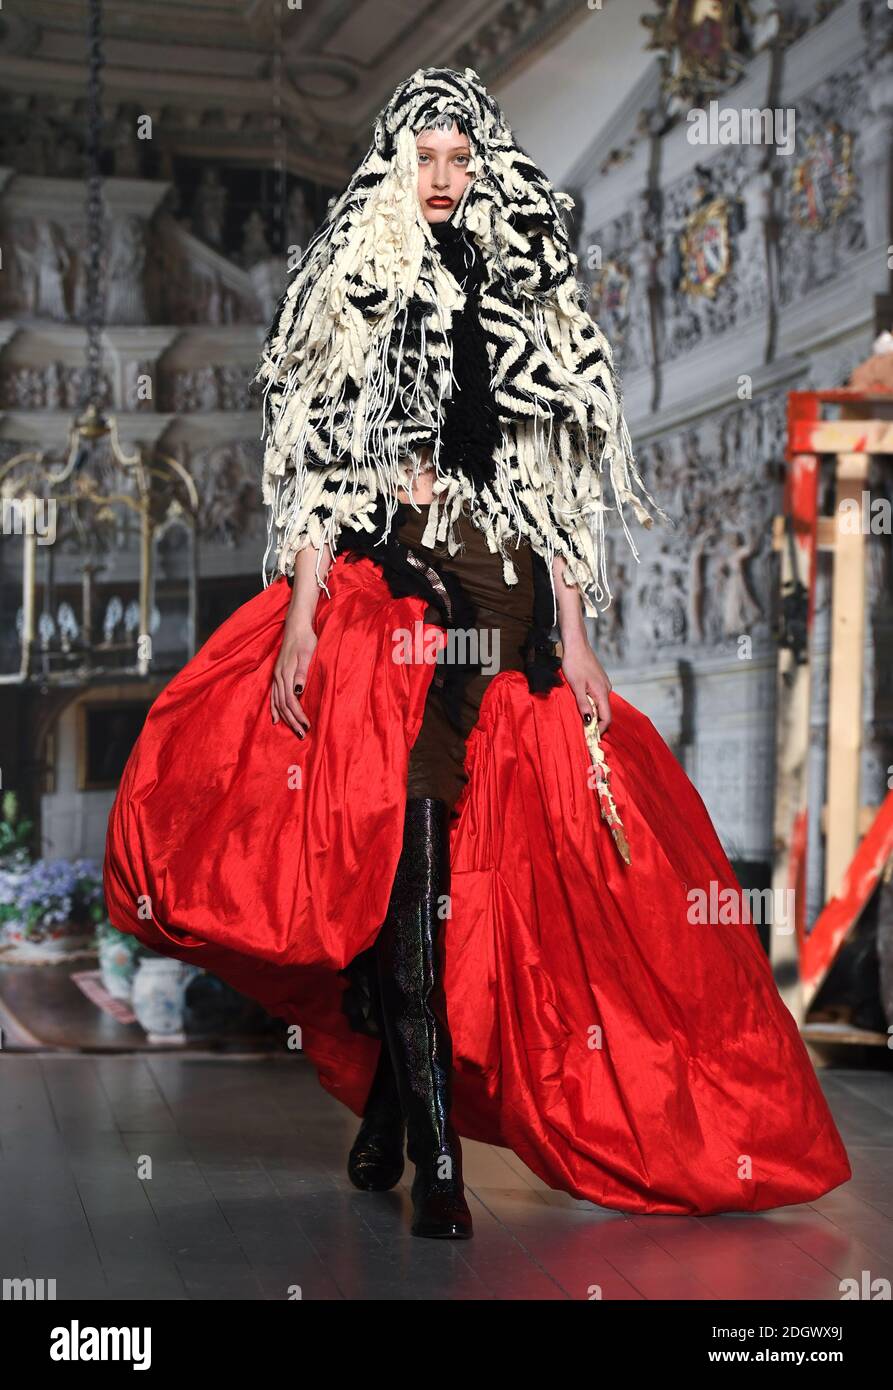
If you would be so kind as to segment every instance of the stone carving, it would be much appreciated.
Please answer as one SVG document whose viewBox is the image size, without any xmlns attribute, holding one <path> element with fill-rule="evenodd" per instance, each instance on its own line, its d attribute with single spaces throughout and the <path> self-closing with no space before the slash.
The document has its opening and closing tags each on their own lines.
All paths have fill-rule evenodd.
<svg viewBox="0 0 893 1390">
<path fill-rule="evenodd" d="M 732 206 L 725 197 L 707 198 L 689 213 L 684 228 L 676 236 L 673 253 L 678 257 L 678 272 L 674 277 L 673 286 L 689 297 L 704 296 L 714 299 L 719 286 L 729 273 L 731 260 L 730 249 Z"/>
<path fill-rule="evenodd" d="M 648 195 L 644 193 L 632 209 L 602 228 L 587 234 L 580 246 L 578 276 L 591 287 L 590 310 L 611 343 L 616 367 L 621 376 L 654 362 L 652 295 L 658 261 L 654 219 Z M 587 268 L 591 253 L 596 247 L 600 253 L 602 270 Z"/>
<path fill-rule="evenodd" d="M 165 372 L 162 377 L 162 409 L 176 414 L 216 410 L 239 411 L 252 409 L 253 403 L 250 393 L 252 364 L 219 366 L 209 365 Z"/>
<path fill-rule="evenodd" d="M 143 269 L 146 263 L 146 229 L 140 217 L 126 217 L 114 223 L 111 229 L 111 243 L 108 255 L 106 302 L 106 323 L 111 324 L 146 324 L 146 303 L 143 294 Z"/>
<path fill-rule="evenodd" d="M 55 321 L 84 323 L 86 312 L 87 255 L 82 228 L 64 233 L 56 222 L 14 217 L 3 224 L 3 244 L 10 247 L 9 274 L 0 277 L 0 302 L 5 313 Z M 108 239 L 104 248 L 101 286 L 105 293 L 105 319 L 110 324 L 144 324 L 148 319 L 143 288 L 143 274 L 146 258 L 146 230 L 142 219 L 132 215 L 106 225 Z"/>
<path fill-rule="evenodd" d="M 0 121 L 0 165 L 30 176 L 59 177 L 66 178 L 82 176 L 84 167 L 81 131 L 71 118 L 52 120 L 40 114 L 38 110 L 20 111 L 13 109 L 8 98 L 3 104 L 3 117 Z M 9 57 L 9 47 L 4 41 L 4 54 Z"/>
<path fill-rule="evenodd" d="M 139 217 L 129 216 L 113 223 L 107 261 L 106 284 L 106 320 L 109 324 L 136 325 L 146 323 L 147 318 L 143 287 L 143 276 L 146 258 L 145 237 L 145 226 Z"/>
<path fill-rule="evenodd" d="M 155 222 L 146 265 L 146 298 L 153 321 L 171 324 L 202 324 L 214 326 L 233 323 L 261 323 L 262 319 L 252 278 L 246 270 L 234 265 L 228 272 L 217 254 L 211 253 L 168 215 L 162 215 Z"/>
<path fill-rule="evenodd" d="M 224 238 L 224 223 L 227 199 L 227 193 L 215 168 L 208 168 L 203 172 L 192 208 L 192 224 L 195 235 L 215 247 L 222 247 Z"/>
<path fill-rule="evenodd" d="M 844 272 L 847 259 L 867 245 L 862 184 L 860 176 L 858 133 L 870 118 L 863 74 L 843 71 L 835 75 L 834 83 L 824 83 L 817 94 L 798 103 L 795 154 L 786 162 L 779 253 L 779 301 L 782 306 L 793 303 Z M 814 165 L 818 150 L 827 149 L 829 158 L 834 159 L 834 143 L 829 144 L 830 133 L 834 127 L 854 137 L 854 174 L 845 199 L 841 196 L 835 215 L 812 220 L 804 211 L 803 169 L 810 152 Z M 838 177 L 830 167 L 827 176 L 832 183 Z M 838 179 L 845 178 L 841 168 Z"/>
<path fill-rule="evenodd" d="M 653 365 L 655 361 L 655 307 L 658 300 L 658 271 L 660 256 L 658 220 L 652 195 L 646 191 L 637 200 L 633 208 L 631 244 L 629 250 L 631 278 L 629 334 L 623 364 L 625 371 Z"/>
<path fill-rule="evenodd" d="M 55 360 L 40 366 L 7 365 L 0 369 L 0 405 L 7 409 L 35 409 L 74 411 L 82 406 L 86 377 L 84 368 L 68 366 Z M 244 366 L 210 367 L 183 374 L 184 382 L 176 392 L 171 389 L 170 377 L 162 379 L 161 391 L 165 403 L 159 408 L 188 412 L 198 410 L 243 410 L 251 408 L 250 391 L 251 364 Z M 157 365 L 154 360 L 142 358 L 128 361 L 122 367 L 121 401 L 114 396 L 110 377 L 105 373 L 101 390 L 102 403 L 127 410 L 154 411 L 160 407 L 155 398 L 157 391 Z M 151 394 L 141 389 L 147 380 L 151 385 Z"/>
<path fill-rule="evenodd" d="M 743 72 L 747 61 L 776 35 L 778 28 L 778 10 L 767 0 L 743 0 L 737 4 L 722 0 L 656 0 L 659 14 L 642 16 L 640 22 L 652 32 L 647 47 L 661 52 L 662 89 L 672 110 L 702 102 L 730 86 Z"/>
<path fill-rule="evenodd" d="M 80 408 L 83 402 L 86 383 L 86 372 L 84 368 L 67 366 L 55 361 L 39 366 L 7 366 L 0 370 L 0 400 L 4 408 L 30 410 L 61 410 L 72 411 Z M 112 391 L 109 379 L 105 374 L 101 380 L 101 403 L 108 405 L 112 404 Z"/>
<path fill-rule="evenodd" d="M 699 648 L 736 653 L 738 639 L 746 634 L 764 644 L 768 641 L 774 602 L 774 568 L 769 564 L 771 521 L 781 502 L 779 461 L 784 457 L 786 393 L 778 392 L 717 414 L 684 431 L 675 432 L 641 446 L 636 454 L 648 487 L 677 522 L 675 529 L 659 526 L 635 538 L 643 563 L 623 557 L 619 538 L 611 547 L 613 606 L 597 621 L 598 642 L 612 660 L 658 650 L 664 654 Z"/>
<path fill-rule="evenodd" d="M 723 536 L 724 554 L 718 566 L 718 572 L 723 581 L 722 628 L 725 635 L 732 636 L 750 632 L 757 620 L 763 616 L 761 605 L 754 595 L 748 572 L 748 564 L 753 559 L 761 545 L 761 539 L 756 526 L 744 524 L 740 531 L 734 528 Z"/>
<path fill-rule="evenodd" d="M 664 193 L 663 229 L 665 254 L 657 275 L 661 289 L 661 317 L 657 328 L 660 360 L 670 360 L 748 321 L 768 306 L 768 285 L 762 220 L 749 221 L 746 210 L 754 195 L 748 185 L 755 178 L 762 189 L 763 182 L 752 147 L 727 149 L 707 166 L 698 166 Z M 712 296 L 686 294 L 680 243 L 693 210 L 714 194 L 720 188 L 729 211 L 729 271 L 720 279 Z"/>
<path fill-rule="evenodd" d="M 71 263 L 71 256 L 62 234 L 54 222 L 46 221 L 31 223 L 20 221 L 13 225 L 13 242 L 16 285 L 13 294 L 16 305 L 34 317 L 65 321 L 69 318 L 66 286 Z"/>
<path fill-rule="evenodd" d="M 214 366 L 208 365 L 174 373 L 171 378 L 163 378 L 163 386 L 165 390 L 164 401 L 174 413 L 185 413 L 202 410 L 206 411 L 217 410 L 219 403 L 219 389 Z"/>
<path fill-rule="evenodd" d="M 264 219 L 259 210 L 253 209 L 243 227 L 243 236 L 241 260 L 243 265 L 250 267 L 268 258 L 271 253 L 270 247 L 267 239 Z"/>
<path fill-rule="evenodd" d="M 659 14 L 641 17 L 640 22 L 653 32 L 648 48 L 658 49 L 661 78 L 660 106 L 672 120 L 685 117 L 692 106 L 701 105 L 734 85 L 744 73 L 749 60 L 770 45 L 783 49 L 823 22 L 844 0 L 740 0 L 660 0 L 655 0 Z M 863 0 L 863 27 L 881 32 L 884 20 L 866 17 L 865 11 L 878 11 L 874 0 Z"/>
<path fill-rule="evenodd" d="M 265 536 L 264 510 L 260 498 L 259 480 L 261 468 L 260 444 L 256 441 L 238 440 L 195 450 L 184 444 L 169 447 L 165 450 L 177 457 L 189 470 L 195 482 L 200 502 L 198 529 L 202 542 L 223 544 L 232 548 L 247 538 Z M 258 551 L 258 570 L 261 555 Z"/>
</svg>

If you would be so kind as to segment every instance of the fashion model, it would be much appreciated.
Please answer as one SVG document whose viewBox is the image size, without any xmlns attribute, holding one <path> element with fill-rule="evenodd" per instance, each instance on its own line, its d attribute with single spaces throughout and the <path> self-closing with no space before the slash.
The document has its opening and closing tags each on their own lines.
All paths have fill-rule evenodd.
<svg viewBox="0 0 893 1390">
<path fill-rule="evenodd" d="M 650 721 L 612 689 L 583 622 L 609 603 L 604 519 L 661 515 L 636 469 L 607 341 L 586 312 L 560 210 L 573 205 L 517 145 L 501 111 L 471 69 L 427 68 L 402 83 L 376 121 L 371 147 L 304 254 L 280 305 L 264 353 L 265 487 L 277 576 L 230 617 L 155 701 L 123 775 L 108 826 L 104 884 L 111 921 L 156 950 L 205 967 L 292 1024 L 324 1087 L 363 1120 L 347 1162 L 352 1182 L 374 1193 L 394 1186 L 411 1159 L 414 1234 L 469 1238 L 460 1135 L 511 1148 L 550 1186 L 623 1212 L 696 1214 L 769 1208 L 814 1199 L 852 1176 L 846 1152 L 702 799 Z"/>
</svg>

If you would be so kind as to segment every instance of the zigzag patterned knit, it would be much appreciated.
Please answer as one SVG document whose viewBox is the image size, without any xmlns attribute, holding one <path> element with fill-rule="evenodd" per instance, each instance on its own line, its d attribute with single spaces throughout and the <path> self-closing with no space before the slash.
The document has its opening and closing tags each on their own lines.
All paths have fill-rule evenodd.
<svg viewBox="0 0 893 1390">
<path fill-rule="evenodd" d="M 670 520 L 645 489 L 634 460 L 609 344 L 588 313 L 560 209 L 573 207 L 515 141 L 502 113 L 472 69 L 427 68 L 402 83 L 375 122 L 371 147 L 311 242 L 281 301 L 266 343 L 258 378 L 265 383 L 263 499 L 271 511 L 263 581 L 275 532 L 277 569 L 291 576 L 298 550 L 327 543 L 334 554 L 342 525 L 367 526 L 379 498 L 386 500 L 387 526 L 395 515 L 402 465 L 424 445 L 432 448 L 436 477 L 424 542 L 445 541 L 455 554 L 454 522 L 463 506 L 502 558 L 506 583 L 517 582 L 510 551 L 522 535 L 549 564 L 557 554 L 566 561 L 566 581 L 578 587 L 590 617 L 611 602 L 605 560 L 605 471 L 627 540 L 638 558 L 622 507 L 628 502 L 645 527 L 654 521 L 644 501 L 664 520 Z M 501 431 L 490 482 L 440 466 L 442 406 L 453 381 L 451 324 L 466 297 L 441 259 L 419 201 L 416 135 L 449 115 L 470 140 L 472 176 L 450 220 L 471 235 L 485 262 L 479 305 Z"/>
</svg>

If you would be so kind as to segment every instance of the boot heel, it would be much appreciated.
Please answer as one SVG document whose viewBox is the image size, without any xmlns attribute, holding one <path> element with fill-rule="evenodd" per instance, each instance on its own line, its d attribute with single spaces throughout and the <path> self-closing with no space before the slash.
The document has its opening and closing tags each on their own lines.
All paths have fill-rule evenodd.
<svg viewBox="0 0 893 1390">
<path fill-rule="evenodd" d="M 365 1030 L 381 1040 L 378 1062 L 364 1108 L 362 1122 L 348 1157 L 347 1170 L 349 1179 L 357 1189 L 368 1191 L 388 1191 L 398 1183 L 404 1171 L 405 1120 L 386 1035 L 378 979 L 378 965 L 374 946 L 355 959 L 345 973 L 353 982 L 344 999 L 354 993 L 360 1001 L 355 1011 Z"/>
<path fill-rule="evenodd" d="M 378 1065 L 364 1110 L 362 1122 L 348 1157 L 347 1170 L 351 1183 L 361 1191 L 388 1191 L 398 1183 L 404 1171 L 405 1122 L 391 1062 L 386 1037 L 382 1042 Z"/>
</svg>

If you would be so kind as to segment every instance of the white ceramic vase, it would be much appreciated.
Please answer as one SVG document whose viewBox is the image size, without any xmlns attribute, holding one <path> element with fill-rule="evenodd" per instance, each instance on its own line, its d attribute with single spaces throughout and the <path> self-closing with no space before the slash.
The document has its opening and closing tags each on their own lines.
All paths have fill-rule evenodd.
<svg viewBox="0 0 893 1390">
<path fill-rule="evenodd" d="M 186 1041 L 184 1025 L 184 1004 L 186 987 L 199 972 L 198 968 L 176 959 L 165 957 L 144 957 L 140 960 L 134 979 L 130 1002 L 137 1019 L 145 1031 L 150 1043 L 182 1043 Z"/>
</svg>

